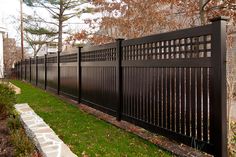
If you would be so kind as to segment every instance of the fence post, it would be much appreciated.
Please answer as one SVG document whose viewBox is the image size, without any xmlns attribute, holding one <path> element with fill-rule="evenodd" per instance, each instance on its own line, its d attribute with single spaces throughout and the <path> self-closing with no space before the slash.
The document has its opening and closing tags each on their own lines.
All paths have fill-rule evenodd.
<svg viewBox="0 0 236 157">
<path fill-rule="evenodd" d="M 16 78 L 19 79 L 18 74 L 19 69 L 18 66 L 18 62 L 16 62 Z"/>
<path fill-rule="evenodd" d="M 78 47 L 77 60 L 77 88 L 78 96 L 77 94 L 78 97 L 78 101 L 77 99 L 78 104 L 80 104 L 81 96 L 81 53 L 82 47 L 80 46 Z"/>
<path fill-rule="evenodd" d="M 60 92 L 60 53 L 58 50 L 57 57 L 57 71 L 58 75 L 57 86 L 57 93 L 59 96 Z"/>
<path fill-rule="evenodd" d="M 20 65 L 20 80 L 22 80 L 22 60 L 21 58 Z"/>
<path fill-rule="evenodd" d="M 24 62 L 25 64 L 24 68 L 25 70 L 25 82 L 26 80 L 27 74 L 26 69 L 27 71 L 27 60 L 26 58 Z"/>
<path fill-rule="evenodd" d="M 43 75 L 45 75 L 44 82 L 44 88 L 46 91 L 47 85 L 47 54 L 45 54 L 44 59 L 44 70 L 45 74 Z"/>
<path fill-rule="evenodd" d="M 19 60 L 17 63 L 17 78 L 19 81 Z"/>
<path fill-rule="evenodd" d="M 37 55 L 35 59 L 36 61 L 35 60 L 36 73 L 36 87 L 38 84 L 38 57 Z"/>
<path fill-rule="evenodd" d="M 29 75 L 30 79 L 29 77 L 30 80 L 29 81 L 31 84 L 31 56 L 29 59 L 30 64 L 29 62 L 30 66 L 29 64 L 30 68 L 29 66 L 30 70 Z"/>
<path fill-rule="evenodd" d="M 122 43 L 123 39 L 116 39 L 117 44 L 116 51 L 116 97 L 117 113 L 117 117 L 116 117 L 119 122 L 121 120 L 122 110 L 122 105 L 123 107 L 122 102 L 123 104 L 122 97 L 122 69 L 121 65 L 122 57 Z"/>
<path fill-rule="evenodd" d="M 212 62 L 213 68 L 212 75 L 213 83 L 212 98 L 212 102 L 210 108 L 210 117 L 211 123 L 210 121 L 211 126 L 210 130 L 212 134 L 210 139 L 211 141 L 214 145 L 214 155 L 217 156 L 222 157 L 226 157 L 228 153 L 227 152 L 227 112 L 226 93 L 227 95 L 226 86 L 226 25 L 228 18 L 224 17 L 218 17 L 211 20 L 212 24 L 213 33 L 212 34 Z"/>
<path fill-rule="evenodd" d="M 17 66 L 17 62 L 13 65 L 15 65 L 14 68 L 15 72 L 15 76 L 16 78 L 14 79 L 17 79 L 17 73 L 18 69 Z"/>
</svg>

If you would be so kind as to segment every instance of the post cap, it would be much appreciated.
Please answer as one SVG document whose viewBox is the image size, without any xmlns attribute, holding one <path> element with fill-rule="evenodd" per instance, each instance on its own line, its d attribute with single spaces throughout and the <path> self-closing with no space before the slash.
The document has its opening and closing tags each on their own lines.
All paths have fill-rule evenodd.
<svg viewBox="0 0 236 157">
<path fill-rule="evenodd" d="M 117 41 L 122 40 L 124 40 L 124 38 L 116 38 L 115 40 Z"/>
<path fill-rule="evenodd" d="M 229 17 L 225 16 L 217 16 L 219 17 L 215 17 L 211 19 L 210 18 L 210 22 L 223 21 L 228 21 L 229 19 Z"/>
</svg>

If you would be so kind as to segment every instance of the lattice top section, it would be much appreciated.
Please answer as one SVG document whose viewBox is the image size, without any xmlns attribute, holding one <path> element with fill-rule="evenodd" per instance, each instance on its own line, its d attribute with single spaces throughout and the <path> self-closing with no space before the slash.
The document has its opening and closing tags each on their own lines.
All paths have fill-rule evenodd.
<svg viewBox="0 0 236 157">
<path fill-rule="evenodd" d="M 38 58 L 38 59 L 37 63 L 40 64 L 44 64 L 44 58 Z"/>
<path fill-rule="evenodd" d="M 57 63 L 57 57 L 55 56 L 53 57 L 48 57 L 47 59 L 47 63 Z"/>
<path fill-rule="evenodd" d="M 29 59 L 25 59 L 23 63 L 25 64 L 29 64 L 30 63 Z"/>
<path fill-rule="evenodd" d="M 110 49 L 98 50 L 86 52 L 81 53 L 81 61 L 115 61 L 116 59 L 116 48 L 108 48 Z"/>
<path fill-rule="evenodd" d="M 60 62 L 63 63 L 73 62 L 77 62 L 77 53 L 73 53 L 75 54 L 69 54 L 61 56 L 60 57 Z"/>
<path fill-rule="evenodd" d="M 211 57 L 211 35 L 204 35 L 202 36 L 192 37 L 169 40 L 162 41 L 152 42 L 137 44 L 123 46 L 123 54 L 122 59 L 125 60 L 152 60 L 173 59 L 179 59 L 198 58 L 202 58 Z"/>
<path fill-rule="evenodd" d="M 31 64 L 35 64 L 36 63 L 36 59 L 32 58 L 31 60 Z"/>
</svg>

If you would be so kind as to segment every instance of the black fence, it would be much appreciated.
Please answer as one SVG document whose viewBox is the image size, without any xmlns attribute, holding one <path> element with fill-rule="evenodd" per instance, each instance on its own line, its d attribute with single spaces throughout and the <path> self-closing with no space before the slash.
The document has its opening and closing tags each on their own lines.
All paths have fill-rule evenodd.
<svg viewBox="0 0 236 157">
<path fill-rule="evenodd" d="M 70 54 L 58 56 L 50 56 L 38 57 L 34 59 L 27 59 L 15 65 L 16 73 L 19 79 L 23 79 L 42 88 L 68 96 L 92 107 L 117 117 L 117 120 L 125 120 L 140 126 L 154 132 L 196 148 L 216 156 L 227 156 L 227 142 L 226 95 L 226 21 L 223 17 L 212 20 L 212 24 L 204 26 L 182 30 L 135 39 L 127 40 L 118 39 L 116 43 L 87 48 L 79 48 L 77 54 Z"/>
</svg>

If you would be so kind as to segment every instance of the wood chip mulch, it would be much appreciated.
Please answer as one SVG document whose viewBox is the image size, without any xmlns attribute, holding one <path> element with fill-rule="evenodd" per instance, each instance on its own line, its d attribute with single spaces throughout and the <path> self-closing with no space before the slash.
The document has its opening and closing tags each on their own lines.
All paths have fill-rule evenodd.
<svg viewBox="0 0 236 157">
<path fill-rule="evenodd" d="M 13 156 L 14 148 L 10 142 L 10 132 L 7 126 L 7 118 L 5 117 L 0 117 L 0 157 L 11 157 Z"/>
</svg>

